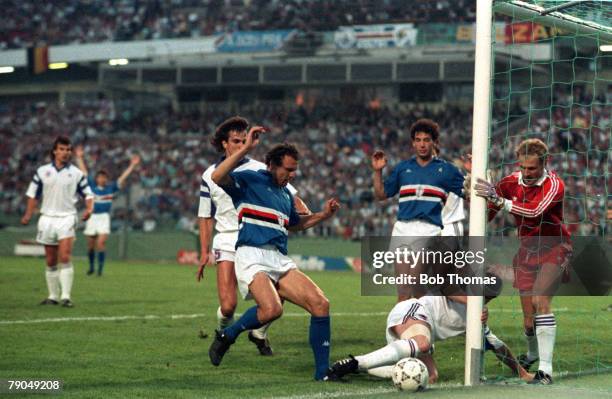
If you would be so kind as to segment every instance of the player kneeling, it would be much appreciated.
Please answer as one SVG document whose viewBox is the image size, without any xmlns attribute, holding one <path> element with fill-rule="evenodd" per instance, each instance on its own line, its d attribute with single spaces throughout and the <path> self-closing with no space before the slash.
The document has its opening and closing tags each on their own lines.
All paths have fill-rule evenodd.
<svg viewBox="0 0 612 399">
<path fill-rule="evenodd" d="M 465 333 L 466 321 L 467 296 L 437 296 L 429 295 L 416 299 L 412 298 L 398 303 L 391 311 L 387 319 L 386 338 L 388 344 L 382 348 L 364 355 L 356 356 L 352 355 L 333 364 L 328 371 L 327 376 L 329 380 L 338 380 L 348 374 L 365 371 L 374 376 L 391 379 L 393 367 L 399 360 L 406 358 L 418 358 L 425 364 L 428 370 L 430 384 L 436 382 L 438 373 L 433 356 L 433 341 L 438 340 L 444 340 Z M 485 349 L 492 350 L 500 360 L 513 370 L 515 374 L 525 381 L 533 380 L 533 376 L 520 366 L 508 347 L 492 333 L 486 324 L 488 317 L 488 312 L 485 306 L 481 319 L 484 325 Z"/>
</svg>

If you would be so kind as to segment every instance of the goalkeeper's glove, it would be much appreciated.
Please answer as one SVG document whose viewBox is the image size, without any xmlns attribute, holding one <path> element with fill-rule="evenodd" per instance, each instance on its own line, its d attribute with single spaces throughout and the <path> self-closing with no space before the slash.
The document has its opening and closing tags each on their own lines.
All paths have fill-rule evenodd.
<svg viewBox="0 0 612 399">
<path fill-rule="evenodd" d="M 500 197 L 497 193 L 493 184 L 485 180 L 478 178 L 476 183 L 474 186 L 475 194 L 480 197 L 485 198 L 487 201 L 492 203 L 495 207 L 500 208 L 504 205 L 505 201 L 504 198 Z"/>
</svg>

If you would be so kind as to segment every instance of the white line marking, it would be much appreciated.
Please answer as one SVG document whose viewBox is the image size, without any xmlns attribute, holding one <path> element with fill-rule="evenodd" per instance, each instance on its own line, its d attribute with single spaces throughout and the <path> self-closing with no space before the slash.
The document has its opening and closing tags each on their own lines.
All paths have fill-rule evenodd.
<svg viewBox="0 0 612 399">
<path fill-rule="evenodd" d="M 276 399 L 298 399 L 321 398 L 335 398 L 351 396 L 378 395 L 398 393 L 398 389 L 391 387 L 388 388 L 384 387 L 379 387 L 377 388 L 360 389 L 332 392 L 323 392 L 307 394 L 302 394 L 280 397 L 273 397 Z M 444 389 L 462 388 L 464 385 L 457 383 L 440 383 L 429 387 L 426 391 L 434 391 Z M 388 384 L 392 385 L 390 379 Z M 383 379 L 379 380 L 384 383 Z"/>
<path fill-rule="evenodd" d="M 145 320 L 150 320 L 169 319 L 173 320 L 184 319 L 191 319 L 209 316 L 213 313 L 196 313 L 194 314 L 151 315 L 134 315 L 112 316 L 93 316 L 71 317 L 50 318 L 38 319 L 14 320 L 0 320 L 0 325 L 32 324 L 47 323 L 70 322 L 99 321 L 104 321 Z M 333 317 L 359 317 L 386 316 L 389 312 L 337 312 L 330 315 Z M 508 309 L 491 309 L 489 313 L 515 313 L 519 314 L 520 310 Z M 282 317 L 308 317 L 311 315 L 305 313 L 284 313 Z M 569 308 L 558 308 L 553 310 L 555 313 L 568 312 Z M 242 316 L 238 312 L 237 317 Z"/>
</svg>

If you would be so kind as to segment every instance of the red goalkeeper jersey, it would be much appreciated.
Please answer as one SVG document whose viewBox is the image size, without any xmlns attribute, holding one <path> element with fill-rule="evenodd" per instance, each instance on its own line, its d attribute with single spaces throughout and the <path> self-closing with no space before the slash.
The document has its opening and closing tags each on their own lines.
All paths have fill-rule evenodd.
<svg viewBox="0 0 612 399">
<path fill-rule="evenodd" d="M 563 215 L 564 183 L 555 173 L 545 171 L 544 175 L 532 186 L 528 186 L 523 183 L 521 172 L 516 172 L 503 178 L 496 186 L 497 194 L 506 199 L 504 208 L 514 216 L 518 230 L 518 234 L 524 241 L 530 237 L 562 237 L 569 240 L 570 234 L 564 224 Z M 499 210 L 489 203 L 489 220 L 491 220 Z"/>
</svg>

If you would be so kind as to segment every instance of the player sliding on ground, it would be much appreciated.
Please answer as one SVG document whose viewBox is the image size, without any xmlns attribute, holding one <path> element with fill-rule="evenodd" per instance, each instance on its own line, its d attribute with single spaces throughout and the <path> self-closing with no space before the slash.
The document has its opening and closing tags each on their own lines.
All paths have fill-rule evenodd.
<svg viewBox="0 0 612 399">
<path fill-rule="evenodd" d="M 551 308 L 552 298 L 563 278 L 567 276 L 572 250 L 569 232 L 564 224 L 563 213 L 564 183 L 555 173 L 546 169 L 548 149 L 545 143 L 538 139 L 528 139 L 520 143 L 516 152 L 520 170 L 502 179 L 496 186 L 479 178 L 474 188 L 477 195 L 485 198 L 489 203 L 489 221 L 493 218 L 498 211 L 502 209 L 514 215 L 520 241 L 520 247 L 513 261 L 515 277 L 513 286 L 520 291 L 525 335 L 528 345 L 528 353 L 519 357 L 522 365 L 527 369 L 539 359 L 539 366 L 533 383 L 552 384 L 552 362 L 556 331 L 556 320 Z"/>
<path fill-rule="evenodd" d="M 244 146 L 219 164 L 212 175 L 212 180 L 230 195 L 238 212 L 239 231 L 235 256 L 235 271 L 239 289 L 244 298 L 253 298 L 257 305 L 250 308 L 233 324 L 222 330 L 218 330 L 208 352 L 212 364 L 218 366 L 226 352 L 243 331 L 255 329 L 280 317 L 283 311 L 281 301 L 285 299 L 303 308 L 311 314 L 309 341 L 315 357 L 315 380 L 323 380 L 329 365 L 330 333 L 329 302 L 319 287 L 309 278 L 297 269 L 296 265 L 287 255 L 287 235 L 289 230 L 296 231 L 307 229 L 331 217 L 339 208 L 339 203 L 334 199 L 327 200 L 323 211 L 302 217 L 296 212 L 293 196 L 285 186 L 295 177 L 298 166 L 299 154 L 295 146 L 286 143 L 274 146 L 266 155 L 267 170 L 251 171 L 235 171 L 240 162 L 259 142 L 259 136 L 266 130 L 257 125 L 249 130 Z"/>
<path fill-rule="evenodd" d="M 231 156 L 245 145 L 249 122 L 241 117 L 235 116 L 226 120 L 217 127 L 211 143 L 219 153 L 223 153 L 223 157 L 215 164 L 210 166 L 201 176 L 199 209 L 198 214 L 199 232 L 201 252 L 200 263 L 197 274 L 197 280 L 201 282 L 206 264 L 216 263 L 218 296 L 220 305 L 217 311 L 218 328 L 222 329 L 234 323 L 234 314 L 237 304 L 237 282 L 234 270 L 234 262 L 239 229 L 238 222 L 238 213 L 229 195 L 220 187 L 212 181 L 212 174 L 220 163 L 225 159 Z M 248 337 L 257 347 L 261 355 L 266 356 L 274 355 L 267 336 L 267 332 L 270 322 L 260 328 L 249 332 Z M 240 160 L 235 172 L 247 170 L 257 171 L 266 169 L 266 165 L 256 160 L 246 157 Z M 301 199 L 296 196 L 297 192 L 291 184 L 287 184 L 287 188 L 294 197 L 296 211 L 301 215 L 311 213 Z M 212 240 L 212 254 L 208 251 Z M 216 231 L 213 240 L 213 227 Z"/>
<path fill-rule="evenodd" d="M 388 344 L 382 348 L 364 355 L 356 356 L 352 355 L 333 364 L 328 371 L 327 375 L 330 380 L 337 380 L 348 374 L 366 371 L 372 375 L 385 378 L 390 378 L 393 365 L 402 359 L 407 357 L 418 358 L 426 365 L 429 373 L 429 383 L 436 382 L 438 375 L 436 364 L 433 358 L 433 343 L 463 334 L 466 329 L 466 312 L 467 296 L 443 296 L 427 295 L 417 299 L 411 299 L 400 302 L 392 309 L 387 318 L 386 339 Z M 529 381 L 534 377 L 520 365 L 504 342 L 497 338 L 487 326 L 488 312 L 485 306 L 481 319 L 484 325 L 485 349 L 492 350 L 500 360 L 513 370 L 515 374 L 525 381 Z"/>
</svg>

